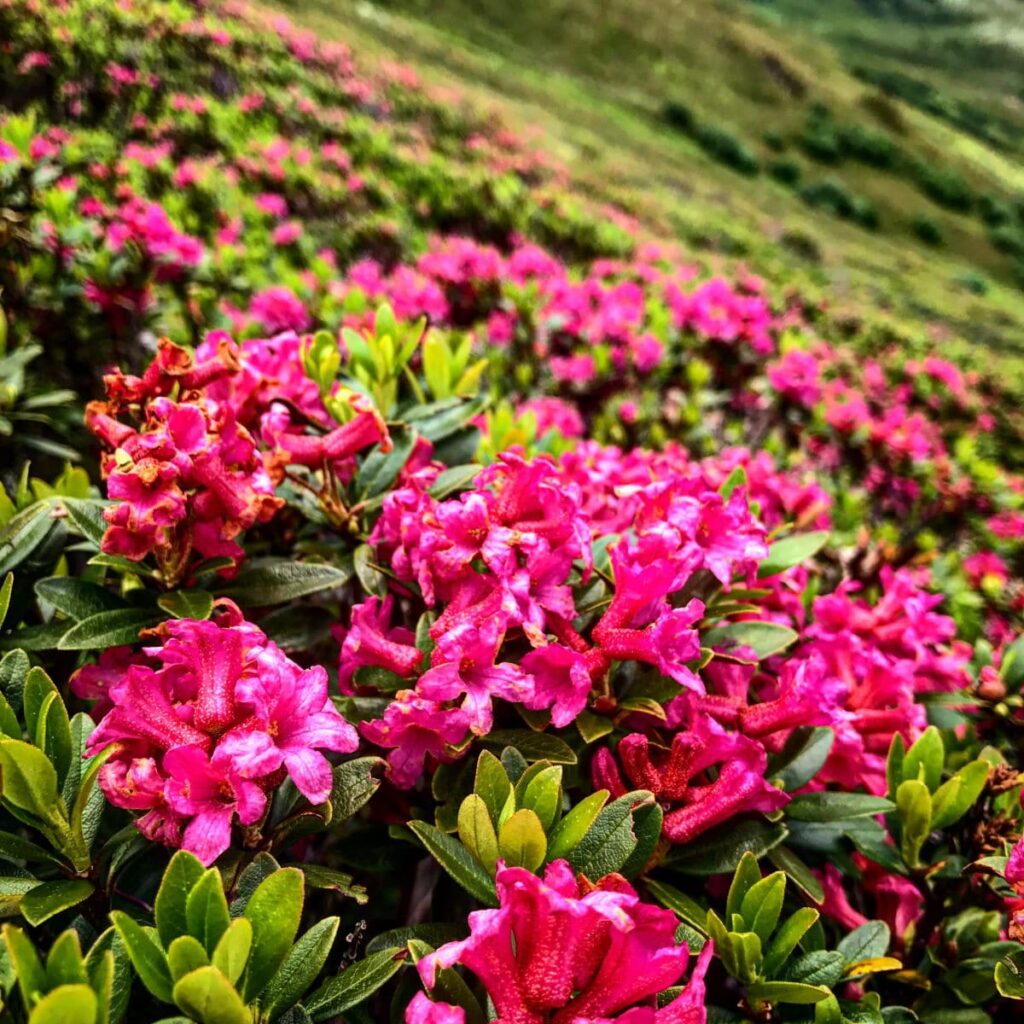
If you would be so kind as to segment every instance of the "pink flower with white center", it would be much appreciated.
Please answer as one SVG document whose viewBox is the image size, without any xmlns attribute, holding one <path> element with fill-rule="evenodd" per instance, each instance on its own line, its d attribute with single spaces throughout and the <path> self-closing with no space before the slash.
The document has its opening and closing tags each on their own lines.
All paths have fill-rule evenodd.
<svg viewBox="0 0 1024 1024">
<path fill-rule="evenodd" d="M 175 747 L 164 756 L 163 767 L 168 776 L 165 791 L 166 802 L 175 813 L 190 820 L 182 835 L 182 847 L 193 853 L 208 867 L 230 846 L 232 823 L 236 815 L 242 825 L 251 825 L 261 817 L 266 806 L 266 795 L 258 785 L 245 779 L 235 768 L 231 758 L 216 751 L 211 759 L 200 746 Z"/>
<path fill-rule="evenodd" d="M 491 730 L 493 722 L 492 699 L 497 697 L 516 703 L 524 703 L 531 694 L 530 679 L 519 666 L 508 663 L 494 663 L 504 635 L 504 625 L 493 619 L 478 626 L 468 623 L 457 625 L 440 637 L 432 655 L 433 667 L 421 676 L 417 684 L 417 692 L 434 701 L 451 701 L 465 694 L 460 709 L 466 714 L 471 730 L 478 735 L 485 735 Z"/>
<path fill-rule="evenodd" d="M 469 916 L 470 938 L 445 945 L 422 959 L 416 967 L 428 990 L 434 986 L 437 970 L 462 964 L 477 976 L 493 1002 L 499 1019 L 510 1024 L 578 1024 L 582 1021 L 643 1021 L 655 1024 L 701 1024 L 705 1021 L 703 978 L 713 951 L 710 942 L 704 949 L 684 991 L 663 1009 L 654 1010 L 655 996 L 682 980 L 689 962 L 689 949 L 675 940 L 677 920 L 671 912 L 640 901 L 634 889 L 619 875 L 608 875 L 596 884 L 577 882 L 567 862 L 558 859 L 548 866 L 542 879 L 521 868 L 499 867 L 496 880 L 500 909 L 476 911 Z"/>
<path fill-rule="evenodd" d="M 442 763 L 454 760 L 449 747 L 461 743 L 466 737 L 469 726 L 468 716 L 460 708 L 447 708 L 436 701 L 425 698 L 410 689 L 398 692 L 386 709 L 382 719 L 360 723 L 359 730 L 366 739 L 378 746 L 392 750 L 388 755 L 389 777 L 399 789 L 413 788 L 423 775 L 427 758 L 431 757 Z"/>
</svg>

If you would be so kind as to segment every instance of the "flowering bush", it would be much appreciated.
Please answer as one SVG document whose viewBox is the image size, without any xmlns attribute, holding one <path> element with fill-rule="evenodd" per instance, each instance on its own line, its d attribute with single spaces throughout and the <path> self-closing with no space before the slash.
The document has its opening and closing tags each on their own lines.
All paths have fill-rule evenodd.
<svg viewBox="0 0 1024 1024">
<path fill-rule="evenodd" d="M 580 206 L 563 171 L 510 132 L 422 85 L 407 67 L 359 71 L 349 51 L 238 4 L 0 0 L 0 301 L 0 427 L 11 423 L 0 492 L 0 838 L 4 1021 L 373 1022 L 420 1024 L 725 1024 L 736 1021 L 830 1024 L 996 1024 L 1017 1019 L 1024 992 L 1021 726 L 1024 721 L 1024 503 L 1020 414 L 994 381 L 930 352 L 826 341 L 830 325 L 808 302 L 743 269 L 700 266 L 620 212 Z"/>
</svg>

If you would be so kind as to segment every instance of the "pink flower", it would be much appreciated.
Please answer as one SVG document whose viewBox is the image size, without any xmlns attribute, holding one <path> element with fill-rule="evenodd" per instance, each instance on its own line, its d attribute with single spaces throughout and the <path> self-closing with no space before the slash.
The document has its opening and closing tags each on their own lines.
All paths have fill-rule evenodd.
<svg viewBox="0 0 1024 1024">
<path fill-rule="evenodd" d="M 294 292 L 284 286 L 273 286 L 254 295 L 250 302 L 249 310 L 250 316 L 269 332 L 274 333 L 290 330 L 301 332 L 308 330 L 312 324 L 312 320 L 306 308 Z"/>
<path fill-rule="evenodd" d="M 218 750 L 211 759 L 199 745 L 172 748 L 163 759 L 163 769 L 168 775 L 165 790 L 167 803 L 175 813 L 190 820 L 184 831 L 181 846 L 193 853 L 207 866 L 230 846 L 232 821 L 236 813 L 241 824 L 250 826 L 261 817 L 266 805 L 266 796 L 259 786 L 243 778 L 230 759 Z"/>
<path fill-rule="evenodd" d="M 417 692 L 429 699 L 444 702 L 466 695 L 460 705 L 473 732 L 484 736 L 491 730 L 493 721 L 492 699 L 496 697 L 517 703 L 526 702 L 531 691 L 529 678 L 520 667 L 509 663 L 494 663 L 505 629 L 493 619 L 478 628 L 468 623 L 457 625 L 439 638 L 432 656 L 433 667 L 421 676 L 417 684 Z"/>
<path fill-rule="evenodd" d="M 579 653 L 559 644 L 550 644 L 538 648 L 525 655 L 520 663 L 524 672 L 532 678 L 532 693 L 525 701 L 527 707 L 534 710 L 551 708 L 551 724 L 559 729 L 573 722 L 585 708 L 592 688 L 592 682 L 584 657 Z"/>
<path fill-rule="evenodd" d="M 431 1001 L 424 993 L 418 992 L 407 1008 L 405 1019 L 406 1024 L 465 1024 L 465 1011 L 461 1008 L 447 1003 Z"/>
<path fill-rule="evenodd" d="M 343 633 L 339 671 L 339 683 L 343 693 L 353 693 L 352 679 L 358 669 L 365 666 L 382 668 L 403 677 L 411 677 L 423 662 L 423 653 L 415 646 L 413 632 L 403 628 L 389 629 L 394 600 L 389 595 L 383 601 L 373 596 L 351 609 L 349 629 Z"/>
<path fill-rule="evenodd" d="M 298 789 L 312 804 L 322 803 L 330 796 L 332 783 L 331 766 L 320 750 L 351 753 L 359 743 L 356 731 L 337 711 L 328 696 L 327 672 L 319 665 L 296 674 L 290 661 L 283 664 L 275 657 L 270 657 L 259 674 L 240 678 L 234 690 L 237 703 L 252 708 L 253 718 L 225 737 L 219 750 L 229 746 L 233 760 L 245 773 L 263 776 L 275 772 L 283 765 Z"/>
<path fill-rule="evenodd" d="M 965 558 L 963 562 L 963 568 L 972 586 L 976 588 L 981 586 L 984 580 L 990 579 L 1001 585 L 1008 581 L 1010 575 L 1005 562 L 992 551 L 981 551 Z"/>
<path fill-rule="evenodd" d="M 422 776 L 428 755 L 442 762 L 453 760 L 449 747 L 464 740 L 469 726 L 468 716 L 459 708 L 447 708 L 435 701 L 425 698 L 410 690 L 398 692 L 385 711 L 382 719 L 361 723 L 359 728 L 363 736 L 373 744 L 392 750 L 388 756 L 389 776 L 396 786 L 402 789 L 412 788 Z"/>
<path fill-rule="evenodd" d="M 437 970 L 461 963 L 478 977 L 493 1003 L 500 1020 L 514 1024 L 565 1024 L 614 1019 L 627 1022 L 704 1024 L 703 978 L 713 949 L 707 944 L 684 992 L 662 1010 L 653 1011 L 654 997 L 681 980 L 689 961 L 689 949 L 675 940 L 677 921 L 672 912 L 642 902 L 622 877 L 610 874 L 596 884 L 579 885 L 565 860 L 548 865 L 543 880 L 521 868 L 499 867 L 496 881 L 501 908 L 474 912 L 469 916 L 470 936 L 466 940 L 447 944 L 421 960 L 417 967 L 427 988 L 433 988 Z M 639 1009 L 651 1011 L 638 1017 Z"/>
<path fill-rule="evenodd" d="M 146 835 L 172 845 L 182 845 L 210 864 L 229 844 L 233 814 L 242 825 L 251 825 L 262 815 L 266 793 L 278 785 L 287 771 L 301 792 L 313 803 L 325 801 L 331 792 L 332 771 L 322 751 L 352 752 L 358 746 L 358 734 L 337 712 L 327 693 L 327 677 L 324 668 L 301 669 L 228 602 L 218 602 L 226 608 L 216 621 L 179 620 L 167 622 L 154 631 L 161 643 L 144 650 L 145 658 L 101 660 L 96 669 L 112 707 L 88 739 L 89 756 L 114 745 L 114 753 L 100 770 L 99 785 L 113 805 L 151 812 L 136 823 Z"/>
</svg>

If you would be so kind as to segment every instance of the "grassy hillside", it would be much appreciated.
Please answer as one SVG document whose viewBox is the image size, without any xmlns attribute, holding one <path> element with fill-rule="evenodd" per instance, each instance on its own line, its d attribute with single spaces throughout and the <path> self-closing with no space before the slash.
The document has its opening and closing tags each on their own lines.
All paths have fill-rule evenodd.
<svg viewBox="0 0 1024 1024">
<path fill-rule="evenodd" d="M 822 296 L 834 312 L 852 323 L 866 319 L 911 338 L 942 333 L 951 354 L 984 362 L 1001 359 L 1006 375 L 1024 380 L 1024 171 L 1019 152 L 1022 75 L 1012 58 L 1014 2 L 985 4 L 983 19 L 932 4 L 827 4 L 804 2 L 592 0 L 513 5 L 474 0 L 391 0 L 377 5 L 349 0 L 291 0 L 281 6 L 322 35 L 345 38 L 366 54 L 402 59 L 433 81 L 456 85 L 469 100 L 492 108 L 517 128 L 529 127 L 569 170 L 579 189 L 599 201 L 612 200 L 638 216 L 656 232 L 679 236 L 697 253 L 743 259 L 763 273 Z M 983 137 L 971 110 L 991 111 L 990 137 Z M 881 78 L 899 72 L 934 91 L 923 97 L 903 80 Z"/>
</svg>

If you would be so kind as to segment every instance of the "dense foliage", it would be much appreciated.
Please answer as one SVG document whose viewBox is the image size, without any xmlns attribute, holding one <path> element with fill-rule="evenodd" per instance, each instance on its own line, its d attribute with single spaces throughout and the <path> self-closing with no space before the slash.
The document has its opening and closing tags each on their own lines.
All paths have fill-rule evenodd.
<svg viewBox="0 0 1024 1024">
<path fill-rule="evenodd" d="M 0 1021 L 401 1022 L 408 1024 L 724 1024 L 740 1020 L 867 1024 L 987 1024 L 1018 1019 L 1024 996 L 1024 741 L 1024 492 L 1020 412 L 1001 401 L 1000 382 L 962 371 L 934 350 L 879 349 L 869 360 L 828 336 L 822 311 L 740 268 L 713 274 L 615 210 L 588 208 L 558 165 L 400 66 L 358 71 L 349 50 L 235 3 L 0 0 L 0 471 L 0 913 Z"/>
</svg>

